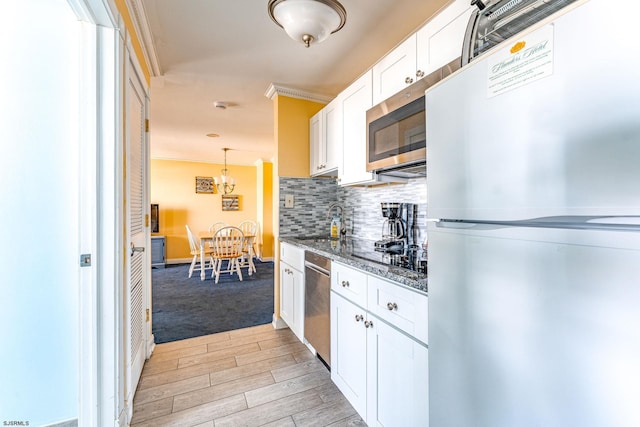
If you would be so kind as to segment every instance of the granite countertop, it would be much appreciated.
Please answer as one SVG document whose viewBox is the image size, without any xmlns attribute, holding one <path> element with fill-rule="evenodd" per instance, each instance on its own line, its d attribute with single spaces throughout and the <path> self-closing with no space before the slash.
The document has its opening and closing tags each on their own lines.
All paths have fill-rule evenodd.
<svg viewBox="0 0 640 427">
<path fill-rule="evenodd" d="M 334 260 L 365 271 L 369 273 L 401 284 L 426 294 L 427 292 L 427 275 L 419 272 L 378 262 L 355 255 L 358 251 L 354 249 L 364 247 L 373 248 L 373 242 L 364 241 L 360 239 L 352 239 L 348 237 L 338 241 L 320 237 L 280 237 L 280 241 L 300 247 L 306 250 L 310 250 Z"/>
</svg>

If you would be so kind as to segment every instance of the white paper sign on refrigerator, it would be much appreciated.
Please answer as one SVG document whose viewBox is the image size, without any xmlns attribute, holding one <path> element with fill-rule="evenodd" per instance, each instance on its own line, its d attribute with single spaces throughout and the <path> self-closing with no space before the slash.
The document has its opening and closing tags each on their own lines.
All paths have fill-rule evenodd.
<svg viewBox="0 0 640 427">
<path fill-rule="evenodd" d="M 553 73 L 553 25 L 546 25 L 538 30 L 512 42 L 506 47 L 492 55 L 488 61 L 487 86 L 487 96 L 490 98 L 501 94 L 548 76 Z"/>
</svg>

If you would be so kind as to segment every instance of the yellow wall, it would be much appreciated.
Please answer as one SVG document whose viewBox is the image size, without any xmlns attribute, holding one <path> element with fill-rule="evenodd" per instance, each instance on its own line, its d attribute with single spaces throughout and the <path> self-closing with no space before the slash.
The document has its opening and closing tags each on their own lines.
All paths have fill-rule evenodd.
<svg viewBox="0 0 640 427">
<path fill-rule="evenodd" d="M 321 110 L 324 104 L 285 96 L 276 95 L 274 99 L 274 126 L 277 151 L 277 176 L 290 177 L 310 177 L 310 165 L 309 120 L 316 113 Z"/>
<path fill-rule="evenodd" d="M 199 231 L 206 231 L 211 224 L 220 221 L 236 226 L 243 220 L 257 221 L 257 193 L 256 189 L 257 171 L 256 166 L 240 166 L 228 165 L 229 173 L 235 180 L 236 187 L 232 194 L 239 195 L 240 211 L 222 211 L 220 194 L 209 194 L 195 193 L 195 176 L 219 177 L 223 165 L 208 163 L 152 159 L 150 169 L 151 203 L 159 203 L 159 235 L 166 235 L 166 261 L 183 260 L 191 257 L 185 226 L 188 224 L 196 236 Z"/>
<path fill-rule="evenodd" d="M 258 190 L 257 211 L 258 222 L 262 231 L 262 240 L 258 251 L 262 259 L 272 259 L 274 255 L 273 220 L 273 163 L 267 162 L 259 161 L 257 167 L 257 182 L 256 186 Z"/>
<path fill-rule="evenodd" d="M 276 150 L 276 163 L 272 171 L 273 183 L 273 235 L 279 235 L 279 182 L 278 177 L 310 177 L 310 142 L 309 137 L 310 133 L 309 122 L 311 117 L 323 108 L 325 104 L 280 95 L 276 95 L 273 99 L 274 109 L 274 135 Z M 280 318 L 280 286 L 279 258 L 280 247 L 277 239 L 274 243 L 274 258 L 275 262 L 274 275 L 274 323 L 285 326 Z"/>
</svg>

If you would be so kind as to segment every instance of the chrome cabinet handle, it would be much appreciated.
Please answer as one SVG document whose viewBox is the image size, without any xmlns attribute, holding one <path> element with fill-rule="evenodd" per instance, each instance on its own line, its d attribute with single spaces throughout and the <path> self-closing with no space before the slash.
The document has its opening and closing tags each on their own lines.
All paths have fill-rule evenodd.
<svg viewBox="0 0 640 427">
<path fill-rule="evenodd" d="M 398 307 L 396 303 L 392 303 L 390 301 L 387 305 L 388 310 L 392 311 L 395 310 L 397 311 Z"/>
<path fill-rule="evenodd" d="M 373 321 L 366 321 L 364 322 L 365 328 L 373 328 Z"/>
<path fill-rule="evenodd" d="M 413 78 L 409 77 L 406 77 L 405 79 L 405 83 L 409 84 L 412 83 L 413 83 Z"/>
<path fill-rule="evenodd" d="M 355 318 L 356 322 L 359 322 L 363 320 L 364 319 L 363 315 L 355 315 Z"/>
<path fill-rule="evenodd" d="M 341 284 L 344 287 L 348 287 L 350 286 L 349 281 L 342 281 Z"/>
<path fill-rule="evenodd" d="M 424 77 L 425 74 L 424 71 L 420 70 L 417 70 L 416 75 L 416 77 L 420 78 Z"/>
</svg>

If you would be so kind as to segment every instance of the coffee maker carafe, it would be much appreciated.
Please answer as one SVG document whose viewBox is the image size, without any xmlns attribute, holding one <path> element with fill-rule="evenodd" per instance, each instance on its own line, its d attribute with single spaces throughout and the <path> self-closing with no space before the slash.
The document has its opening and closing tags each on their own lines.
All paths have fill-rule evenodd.
<svg viewBox="0 0 640 427">
<path fill-rule="evenodd" d="M 382 214 L 385 219 L 382 226 L 382 239 L 375 242 L 375 249 L 380 251 L 391 252 L 402 252 L 406 244 L 406 224 L 403 218 L 403 204 L 392 202 L 382 202 L 381 205 Z"/>
</svg>

